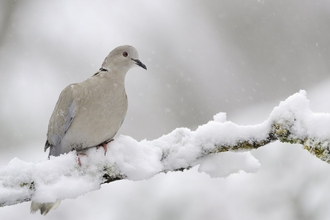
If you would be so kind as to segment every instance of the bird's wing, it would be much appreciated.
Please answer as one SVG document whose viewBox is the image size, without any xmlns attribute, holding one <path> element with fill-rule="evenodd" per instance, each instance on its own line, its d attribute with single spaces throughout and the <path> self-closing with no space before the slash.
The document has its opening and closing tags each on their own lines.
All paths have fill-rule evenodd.
<svg viewBox="0 0 330 220">
<path fill-rule="evenodd" d="M 54 110 L 50 119 L 48 127 L 47 139 L 44 150 L 46 151 L 48 147 L 52 147 L 59 148 L 61 141 L 69 128 L 74 118 L 77 107 L 75 101 L 74 92 L 74 88 L 77 84 L 71 84 L 64 89 L 61 93 L 57 102 Z M 55 150 L 58 151 L 59 149 Z"/>
</svg>

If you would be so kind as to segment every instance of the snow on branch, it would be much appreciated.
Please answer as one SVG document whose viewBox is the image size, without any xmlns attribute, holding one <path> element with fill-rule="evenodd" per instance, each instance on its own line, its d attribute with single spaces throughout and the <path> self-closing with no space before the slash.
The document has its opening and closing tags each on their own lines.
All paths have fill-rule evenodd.
<svg viewBox="0 0 330 220">
<path fill-rule="evenodd" d="M 217 114 L 212 121 L 200 126 L 194 131 L 184 128 L 179 128 L 166 135 L 151 141 L 144 140 L 139 142 L 127 136 L 121 136 L 109 144 L 106 157 L 103 150 L 90 149 L 85 156 L 81 157 L 81 167 L 77 162 L 77 154 L 73 152 L 36 163 L 28 163 L 15 158 L 6 166 L 0 169 L 0 207 L 24 202 L 32 200 L 39 202 L 52 202 L 59 199 L 75 198 L 83 194 L 100 188 L 101 184 L 123 179 L 138 180 L 149 178 L 162 172 L 184 170 L 200 164 L 199 171 L 209 173 L 212 177 L 225 176 L 242 170 L 246 172 L 256 172 L 260 164 L 250 153 L 249 151 L 266 145 L 271 142 L 278 140 L 282 142 L 300 144 L 312 154 L 329 163 L 330 159 L 330 113 L 314 113 L 310 110 L 305 91 L 301 91 L 288 98 L 272 111 L 269 118 L 261 124 L 246 126 L 241 126 L 226 120 L 226 115 L 222 113 Z"/>
</svg>

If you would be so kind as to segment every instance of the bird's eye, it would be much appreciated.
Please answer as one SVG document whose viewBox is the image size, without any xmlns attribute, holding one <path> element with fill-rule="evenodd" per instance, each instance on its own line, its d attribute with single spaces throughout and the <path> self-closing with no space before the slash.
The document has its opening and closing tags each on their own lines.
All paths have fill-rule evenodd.
<svg viewBox="0 0 330 220">
<path fill-rule="evenodd" d="M 121 54 L 125 57 L 129 56 L 127 55 L 129 54 L 125 51 Z"/>
</svg>

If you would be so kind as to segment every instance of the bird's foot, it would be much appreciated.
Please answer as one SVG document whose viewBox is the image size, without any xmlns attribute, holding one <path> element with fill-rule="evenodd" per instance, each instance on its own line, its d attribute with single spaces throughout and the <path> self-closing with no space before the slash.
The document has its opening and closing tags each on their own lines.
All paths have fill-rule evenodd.
<svg viewBox="0 0 330 220">
<path fill-rule="evenodd" d="M 108 140 L 102 143 L 96 147 L 97 149 L 101 147 L 104 149 L 104 155 L 106 155 L 107 151 L 107 144 L 114 140 L 115 139 L 110 139 L 112 140 Z"/>
<path fill-rule="evenodd" d="M 107 144 L 113 141 L 115 139 L 111 139 L 109 140 L 108 140 L 102 143 L 96 147 L 97 149 L 101 147 L 104 149 L 104 154 L 106 157 L 107 149 Z"/>
</svg>

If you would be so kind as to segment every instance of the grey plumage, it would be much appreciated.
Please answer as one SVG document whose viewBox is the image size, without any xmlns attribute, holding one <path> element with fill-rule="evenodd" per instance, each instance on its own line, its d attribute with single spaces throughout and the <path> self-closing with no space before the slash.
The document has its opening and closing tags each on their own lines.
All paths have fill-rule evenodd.
<svg viewBox="0 0 330 220">
<path fill-rule="evenodd" d="M 125 89 L 125 77 L 128 70 L 135 66 L 139 66 L 145 69 L 147 68 L 139 59 L 137 50 L 133 46 L 126 45 L 115 48 L 105 59 L 99 71 L 91 77 L 82 82 L 69 85 L 62 91 L 57 102 L 49 122 L 47 135 L 47 139 L 44 150 L 49 149 L 49 156 L 59 156 L 60 154 L 67 153 L 73 150 L 83 151 L 89 148 L 98 146 L 108 142 L 114 137 L 122 124 L 126 114 L 128 104 Z M 43 204 L 32 202 L 31 207 L 31 212 L 36 212 L 39 208 L 42 214 L 46 214 L 55 205 L 59 205 L 58 201 L 52 204 L 50 203 Z"/>
</svg>

